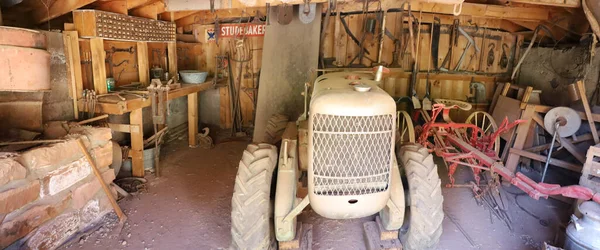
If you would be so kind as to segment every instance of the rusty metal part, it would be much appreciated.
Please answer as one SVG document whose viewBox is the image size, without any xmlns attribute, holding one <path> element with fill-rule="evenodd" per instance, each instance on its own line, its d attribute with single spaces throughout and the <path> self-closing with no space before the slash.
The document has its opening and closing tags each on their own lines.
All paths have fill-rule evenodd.
<svg viewBox="0 0 600 250">
<path fill-rule="evenodd" d="M 5 45 L 21 47 L 25 47 L 41 49 L 47 49 L 47 38 L 45 34 L 38 31 L 26 29 L 4 26 L 0 26 L 0 45 Z"/>
<path fill-rule="evenodd" d="M 438 116 L 442 113 L 449 113 L 450 109 L 457 108 L 457 106 L 449 107 L 439 103 L 434 105 L 431 117 L 423 126 L 423 131 L 419 137 L 418 142 L 427 147 L 441 157 L 449 167 L 449 171 L 450 187 L 454 185 L 453 175 L 459 165 L 470 167 L 473 172 L 476 185 L 479 185 L 481 171 L 490 171 L 495 178 L 499 176 L 524 191 L 531 197 L 535 199 L 544 198 L 554 195 L 560 195 L 571 198 L 586 200 L 591 200 L 600 204 L 600 193 L 595 193 L 592 189 L 577 185 L 562 187 L 557 184 L 538 183 L 520 173 L 514 173 L 503 165 L 493 148 L 495 139 L 501 134 L 526 120 L 519 120 L 509 123 L 506 117 L 496 132 L 484 136 L 480 128 L 473 124 L 443 123 L 436 122 Z M 435 139 L 433 144 L 429 139 L 432 135 Z M 471 130 L 470 134 L 465 132 Z"/>
<path fill-rule="evenodd" d="M 277 6 L 277 20 L 279 24 L 284 25 L 291 23 L 293 16 L 293 5 L 284 4 L 282 5 Z"/>
<path fill-rule="evenodd" d="M 14 91 L 18 92 L 41 91 L 50 90 L 50 55 L 47 51 L 39 49 L 0 45 L 0 66 L 0 91 Z"/>
</svg>

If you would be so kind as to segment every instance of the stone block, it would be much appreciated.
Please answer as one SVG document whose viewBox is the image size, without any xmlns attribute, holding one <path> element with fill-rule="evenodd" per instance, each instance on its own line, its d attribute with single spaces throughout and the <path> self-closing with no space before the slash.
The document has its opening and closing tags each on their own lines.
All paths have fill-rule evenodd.
<svg viewBox="0 0 600 250">
<path fill-rule="evenodd" d="M 31 202 L 37 200 L 40 195 L 40 184 L 38 180 L 32 181 L 27 181 L 23 180 L 13 184 L 9 187 L 2 191 L 0 191 L 0 214 L 7 214 L 26 205 Z"/>
<path fill-rule="evenodd" d="M 92 173 L 91 167 L 89 163 L 85 157 L 82 157 L 77 160 L 48 173 L 45 177 L 41 179 L 41 183 L 42 187 L 41 196 L 44 197 L 50 195 L 54 195 L 70 187 L 76 183 L 82 180 Z"/>
<path fill-rule="evenodd" d="M 22 165 L 13 158 L 4 158 L 0 160 L 0 186 L 8 183 L 14 180 L 18 180 L 26 178 L 27 171 Z"/>
<path fill-rule="evenodd" d="M 86 126 L 82 126 L 78 127 L 72 127 L 69 132 L 69 134 L 74 135 L 83 135 L 88 140 L 84 140 L 86 147 L 92 148 L 104 145 L 112 139 L 112 134 L 110 128 L 102 128 Z"/>
<path fill-rule="evenodd" d="M 113 160 L 113 147 L 112 143 L 108 143 L 103 146 L 97 147 L 91 150 L 90 154 L 95 161 L 96 166 L 100 169 L 105 168 L 111 165 Z"/>
<path fill-rule="evenodd" d="M 79 214 L 79 211 L 75 210 L 70 212 L 64 213 L 52 220 L 42 225 L 34 232 L 30 234 L 30 237 L 22 248 L 25 249 L 55 249 L 62 244 L 74 234 L 78 231 L 81 221 Z"/>
<path fill-rule="evenodd" d="M 100 191 L 103 193 L 105 192 L 101 190 L 101 186 L 98 180 L 92 175 L 92 180 L 78 187 L 72 192 L 73 200 L 73 208 L 77 209 L 81 208 Z M 108 184 L 112 182 L 115 178 L 114 172 L 111 168 L 102 173 L 104 181 Z"/>
<path fill-rule="evenodd" d="M 76 140 L 68 140 L 68 141 L 35 148 L 21 154 L 17 161 L 31 171 L 36 172 L 46 172 L 52 170 L 57 167 L 73 161 L 81 157 L 81 152 Z"/>
<path fill-rule="evenodd" d="M 4 249 L 14 242 L 23 237 L 45 222 L 57 216 L 70 206 L 71 195 L 67 195 L 61 199 L 56 199 L 57 203 L 51 203 L 47 204 L 47 201 L 41 201 L 37 204 L 29 207 L 24 211 L 15 215 L 11 214 L 4 223 L 0 224 L 0 249 Z"/>
</svg>

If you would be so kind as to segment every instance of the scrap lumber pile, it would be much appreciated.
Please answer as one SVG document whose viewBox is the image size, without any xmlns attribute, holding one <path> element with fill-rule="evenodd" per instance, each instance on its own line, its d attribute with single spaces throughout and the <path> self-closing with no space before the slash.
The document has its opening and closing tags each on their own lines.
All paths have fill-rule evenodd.
<svg viewBox="0 0 600 250">
<path fill-rule="evenodd" d="M 566 107 L 553 107 L 542 105 L 539 96 L 541 92 L 529 87 L 525 89 L 513 86 L 508 83 L 498 86 L 490 108 L 492 115 L 498 123 L 506 117 L 510 120 L 522 120 L 526 121 L 506 133 L 502 137 L 506 143 L 500 156 L 506 167 L 514 173 L 518 166 L 531 167 L 542 174 L 541 182 L 549 182 L 544 180 L 548 171 L 548 165 L 572 171 L 576 175 L 583 173 L 579 184 L 592 189 L 596 192 L 600 191 L 600 186 L 594 180 L 599 178 L 600 169 L 597 156 L 600 152 L 600 147 L 596 147 L 600 141 L 595 123 L 600 116 L 592 113 L 585 91 L 584 83 L 580 81 L 571 85 L 569 89 L 569 98 L 573 105 L 582 107 L 580 111 Z"/>
<path fill-rule="evenodd" d="M 69 134 L 63 137 L 60 142 L 37 147 L 18 153 L 0 153 L 0 249 L 8 248 L 23 249 L 55 249 L 77 232 L 85 229 L 112 210 L 111 199 L 101 190 L 102 186 L 93 172 L 96 165 L 105 183 L 111 183 L 115 178 L 115 172 L 109 168 L 113 160 L 113 145 L 111 141 L 111 132 L 109 128 L 97 128 L 81 126 L 70 128 Z M 83 144 L 94 162 L 89 161 L 79 144 Z M 111 190 L 113 197 L 117 196 L 114 186 Z"/>
</svg>

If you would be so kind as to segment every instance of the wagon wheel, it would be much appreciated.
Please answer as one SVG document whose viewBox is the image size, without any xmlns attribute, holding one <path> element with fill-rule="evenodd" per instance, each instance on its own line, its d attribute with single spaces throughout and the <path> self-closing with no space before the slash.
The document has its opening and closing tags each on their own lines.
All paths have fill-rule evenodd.
<svg viewBox="0 0 600 250">
<path fill-rule="evenodd" d="M 469 124 L 473 124 L 482 129 L 477 135 L 478 138 L 481 138 L 483 134 L 488 135 L 488 136 L 497 131 L 498 127 L 495 121 L 492 116 L 488 113 L 483 111 L 477 111 L 469 115 L 465 122 L 465 123 Z M 500 149 L 500 137 L 496 137 L 493 148 L 498 156 Z M 467 129 L 467 134 L 470 135 L 472 131 L 471 129 Z"/>
<path fill-rule="evenodd" d="M 397 126 L 398 126 L 396 134 L 396 144 L 400 145 L 408 142 L 413 143 L 415 142 L 415 132 L 411 117 L 410 116 L 406 111 L 398 111 L 397 116 Z"/>
</svg>

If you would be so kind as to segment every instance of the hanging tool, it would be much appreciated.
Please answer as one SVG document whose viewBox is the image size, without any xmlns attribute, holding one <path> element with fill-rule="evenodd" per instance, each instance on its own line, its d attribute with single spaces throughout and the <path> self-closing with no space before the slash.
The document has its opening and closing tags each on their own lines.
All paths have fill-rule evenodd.
<svg viewBox="0 0 600 250">
<path fill-rule="evenodd" d="M 413 27 L 410 14 L 410 3 L 409 6 L 409 29 L 410 39 L 411 53 L 413 60 L 413 70 L 411 76 L 411 91 L 412 93 L 411 100 L 414 109 L 422 109 L 421 103 L 417 95 L 416 89 L 416 85 L 418 84 L 417 79 L 419 65 L 418 67 L 418 56 L 419 43 L 414 42 L 419 40 L 421 31 L 420 26 L 421 23 L 420 18 L 418 22 L 413 22 L 417 25 L 416 27 L 418 30 L 417 38 L 415 41 L 413 38 Z M 413 44 L 416 46 L 413 49 Z"/>
<path fill-rule="evenodd" d="M 503 43 L 501 47 L 502 49 L 502 53 L 501 57 L 499 61 L 499 65 L 501 69 L 506 69 L 508 65 L 509 60 L 507 54 L 507 50 L 509 50 L 509 48 L 507 44 Z"/>
<path fill-rule="evenodd" d="M 440 66 L 439 70 L 442 71 L 447 72 L 450 67 L 451 62 L 450 58 L 452 57 L 453 47 L 457 45 L 458 37 L 457 31 L 459 26 L 459 20 L 455 19 L 451 27 L 450 41 L 450 45 L 442 63 Z"/>
<path fill-rule="evenodd" d="M 270 21 L 271 7 L 269 2 L 267 2 L 266 5 L 266 19 L 265 21 L 267 26 L 271 25 L 270 24 Z"/>
<path fill-rule="evenodd" d="M 487 65 L 489 67 L 491 67 L 492 66 L 495 60 L 494 49 L 495 49 L 495 45 L 494 43 L 490 43 L 488 47 Z"/>
<path fill-rule="evenodd" d="M 381 33 L 379 39 L 379 49 L 377 59 L 377 64 L 380 65 L 381 63 L 383 48 L 384 39 L 386 34 L 386 21 L 387 11 L 385 10 L 383 10 L 381 14 L 382 18 L 381 19 Z"/>
<path fill-rule="evenodd" d="M 431 86 L 429 78 L 429 72 L 427 72 L 426 79 L 426 93 L 423 99 L 422 104 L 422 109 L 425 110 L 432 110 L 432 103 L 430 97 L 430 90 Z"/>
<path fill-rule="evenodd" d="M 467 33 L 459 26 L 458 29 L 459 33 L 465 37 L 468 41 L 467 44 L 464 49 L 454 70 L 454 71 L 458 71 L 462 65 L 465 56 L 468 50 L 471 46 L 475 46 L 474 47 L 477 55 L 480 51 L 480 49 L 479 48 L 472 37 Z"/>
<path fill-rule="evenodd" d="M 432 30 L 431 51 L 431 54 L 433 62 L 433 68 L 437 70 L 438 68 L 439 47 L 440 34 L 441 30 L 441 22 L 439 18 L 440 17 L 434 17 L 433 25 Z"/>
<path fill-rule="evenodd" d="M 291 5 L 284 3 L 284 4 L 277 6 L 277 20 L 279 24 L 284 25 L 291 23 L 293 16 L 293 5 Z"/>
</svg>

